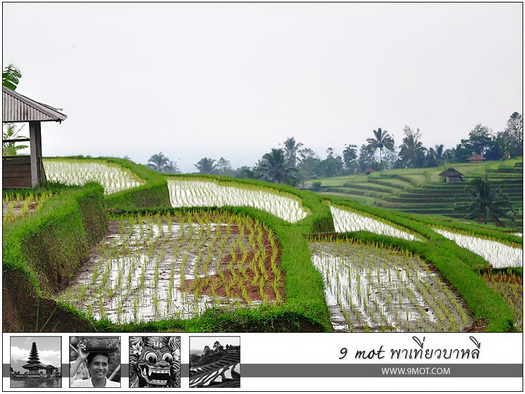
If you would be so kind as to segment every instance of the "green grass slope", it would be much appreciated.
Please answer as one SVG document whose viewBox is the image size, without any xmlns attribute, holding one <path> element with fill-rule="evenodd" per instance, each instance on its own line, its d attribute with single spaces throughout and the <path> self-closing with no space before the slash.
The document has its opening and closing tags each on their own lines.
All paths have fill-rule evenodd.
<svg viewBox="0 0 525 394">
<path fill-rule="evenodd" d="M 378 206 L 409 213 L 441 215 L 453 218 L 461 218 L 465 216 L 461 213 L 454 212 L 453 207 L 455 202 L 467 201 L 468 195 L 466 188 L 469 180 L 485 176 L 496 185 L 503 185 L 505 192 L 509 197 L 515 209 L 520 214 L 514 226 L 521 227 L 522 223 L 521 213 L 523 208 L 523 171 L 522 158 L 513 160 L 479 163 L 456 163 L 436 168 L 406 169 L 398 169 L 372 173 L 368 175 L 353 175 L 319 180 L 321 184 L 320 194 L 331 196 L 343 199 L 351 199 L 367 205 Z M 445 183 L 438 174 L 448 168 L 453 168 L 464 174 L 464 182 Z"/>
</svg>

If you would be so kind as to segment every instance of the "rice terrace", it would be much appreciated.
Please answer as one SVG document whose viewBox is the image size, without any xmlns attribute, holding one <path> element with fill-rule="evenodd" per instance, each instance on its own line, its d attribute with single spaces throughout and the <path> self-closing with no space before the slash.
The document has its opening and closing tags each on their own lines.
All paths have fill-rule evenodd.
<svg viewBox="0 0 525 394">
<path fill-rule="evenodd" d="M 124 159 L 75 157 L 43 160 L 49 183 L 36 189 L 3 189 L 3 325 L 6 332 L 102 331 L 111 332 L 215 331 L 222 332 L 499 332 L 522 331 L 522 236 L 515 230 L 442 216 L 408 213 L 337 196 L 261 181 L 209 175 L 166 175 Z"/>
</svg>

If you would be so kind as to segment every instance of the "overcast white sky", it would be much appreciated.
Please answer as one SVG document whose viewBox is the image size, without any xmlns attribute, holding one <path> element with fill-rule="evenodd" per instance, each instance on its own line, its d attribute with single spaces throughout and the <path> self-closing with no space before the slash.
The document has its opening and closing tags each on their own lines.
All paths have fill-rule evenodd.
<svg viewBox="0 0 525 394">
<path fill-rule="evenodd" d="M 522 5 L 493 3 L 345 4 L 322 3 L 276 4 L 243 3 L 191 4 L 3 3 L 3 66 L 13 62 L 23 73 L 17 92 L 64 110 L 68 118 L 63 124 L 43 123 L 43 152 L 45 156 L 79 155 L 129 157 L 144 164 L 150 156 L 161 151 L 186 172 L 196 171 L 194 164 L 203 157 L 228 158 L 234 168 L 253 165 L 262 155 L 292 136 L 324 157 L 326 148 L 333 147 L 340 155 L 346 144 L 362 145 L 378 126 L 391 132 L 399 146 L 404 125 L 420 129 L 425 147 L 441 143 L 452 148 L 479 122 L 499 132 L 514 111 L 522 112 Z"/>
</svg>

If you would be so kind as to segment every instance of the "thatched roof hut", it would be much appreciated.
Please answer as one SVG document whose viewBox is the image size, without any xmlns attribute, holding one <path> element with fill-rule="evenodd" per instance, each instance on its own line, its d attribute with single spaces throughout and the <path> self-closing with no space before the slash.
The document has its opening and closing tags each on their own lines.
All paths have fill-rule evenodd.
<svg viewBox="0 0 525 394">
<path fill-rule="evenodd" d="M 448 169 L 444 171 L 439 174 L 443 179 L 443 182 L 459 182 L 463 180 L 463 174 L 453 168 L 448 168 Z"/>
</svg>

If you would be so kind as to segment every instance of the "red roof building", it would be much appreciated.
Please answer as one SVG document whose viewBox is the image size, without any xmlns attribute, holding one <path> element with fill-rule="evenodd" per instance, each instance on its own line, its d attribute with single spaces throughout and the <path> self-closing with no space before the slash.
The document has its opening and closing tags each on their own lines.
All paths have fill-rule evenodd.
<svg viewBox="0 0 525 394">
<path fill-rule="evenodd" d="M 487 158 L 481 155 L 477 154 L 474 155 L 468 158 L 468 161 L 471 162 L 481 162 L 487 160 Z"/>
</svg>

